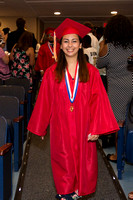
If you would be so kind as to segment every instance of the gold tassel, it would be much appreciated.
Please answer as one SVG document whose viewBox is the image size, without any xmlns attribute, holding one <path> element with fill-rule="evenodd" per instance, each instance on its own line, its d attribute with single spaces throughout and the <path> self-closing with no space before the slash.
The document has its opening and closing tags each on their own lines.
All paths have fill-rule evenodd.
<svg viewBox="0 0 133 200">
<path fill-rule="evenodd" d="M 56 62 L 57 62 L 57 58 L 56 45 L 56 33 L 54 31 L 54 57 Z"/>
</svg>

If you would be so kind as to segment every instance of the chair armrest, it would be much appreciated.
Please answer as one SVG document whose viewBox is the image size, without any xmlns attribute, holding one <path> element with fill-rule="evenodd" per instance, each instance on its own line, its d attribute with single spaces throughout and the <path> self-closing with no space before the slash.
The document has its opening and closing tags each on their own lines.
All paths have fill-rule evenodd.
<svg viewBox="0 0 133 200">
<path fill-rule="evenodd" d="M 20 116 L 16 118 L 14 118 L 13 122 L 21 122 L 24 118 L 24 116 Z"/>
<path fill-rule="evenodd" d="M 12 143 L 6 143 L 6 144 L 0 147 L 0 156 L 2 156 L 8 152 L 12 146 Z"/>
</svg>

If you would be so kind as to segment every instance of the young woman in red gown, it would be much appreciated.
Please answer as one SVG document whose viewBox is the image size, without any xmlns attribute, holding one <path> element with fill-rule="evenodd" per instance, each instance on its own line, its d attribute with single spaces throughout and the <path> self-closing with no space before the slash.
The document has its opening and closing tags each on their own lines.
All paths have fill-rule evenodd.
<svg viewBox="0 0 133 200">
<path fill-rule="evenodd" d="M 119 129 L 111 107 L 98 70 L 93 66 L 91 64 L 87 63 L 83 53 L 81 38 L 83 38 L 90 30 L 89 28 L 70 19 L 66 19 L 55 31 L 57 38 L 60 39 L 60 51 L 57 63 L 47 69 L 44 75 L 37 100 L 30 120 L 28 126 L 29 131 L 40 136 L 45 136 L 48 125 L 50 124 L 50 139 L 51 159 L 52 171 L 56 189 L 58 193 L 56 197 L 57 199 L 66 200 L 78 199 L 82 196 L 95 192 L 96 188 L 98 169 L 97 158 L 96 141 L 101 134 L 109 134 Z"/>
</svg>

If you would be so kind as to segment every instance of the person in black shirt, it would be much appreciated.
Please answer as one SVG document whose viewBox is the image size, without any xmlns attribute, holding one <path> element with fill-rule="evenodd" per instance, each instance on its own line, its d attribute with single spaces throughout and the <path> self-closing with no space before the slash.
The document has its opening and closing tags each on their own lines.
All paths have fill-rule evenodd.
<svg viewBox="0 0 133 200">
<path fill-rule="evenodd" d="M 13 47 L 18 41 L 23 32 L 26 31 L 25 28 L 26 21 L 22 18 L 18 18 L 16 21 L 17 30 L 16 28 L 16 30 L 11 32 L 12 33 L 9 33 L 7 40 L 7 51 L 10 52 L 11 52 L 11 51 Z M 33 43 L 32 48 L 33 46 L 34 50 L 36 49 L 37 39 L 36 41 L 35 37 L 33 32 Z"/>
</svg>

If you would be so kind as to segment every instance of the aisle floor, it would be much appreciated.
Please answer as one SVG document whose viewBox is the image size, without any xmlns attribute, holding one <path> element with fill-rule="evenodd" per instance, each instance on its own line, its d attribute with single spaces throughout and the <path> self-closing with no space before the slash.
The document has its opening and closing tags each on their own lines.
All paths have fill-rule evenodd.
<svg viewBox="0 0 133 200">
<path fill-rule="evenodd" d="M 122 175 L 122 179 L 120 180 L 119 181 L 120 184 L 128 200 L 128 193 L 132 191 L 133 191 L 133 165 L 127 164 L 125 162 L 124 171 Z M 109 147 L 111 148 L 107 148 L 103 149 L 106 155 L 109 153 L 110 154 L 115 153 L 115 148 L 113 147 Z M 117 164 L 115 163 L 110 162 L 111 165 L 116 175 L 117 175 Z"/>
<path fill-rule="evenodd" d="M 125 164 L 124 171 L 122 176 L 122 180 L 119 180 L 119 182 L 128 200 L 128 193 L 132 191 L 133 191 L 133 165 Z M 20 169 L 18 172 L 14 172 L 13 170 L 13 187 L 12 196 L 11 200 L 14 200 L 15 192 L 16 192 L 17 184 L 19 176 Z M 114 147 L 108 147 L 110 148 L 105 148 L 103 149 L 106 155 L 109 153 L 114 153 L 115 149 Z M 110 162 L 113 169 L 117 177 L 117 165 L 114 163 Z"/>
</svg>

